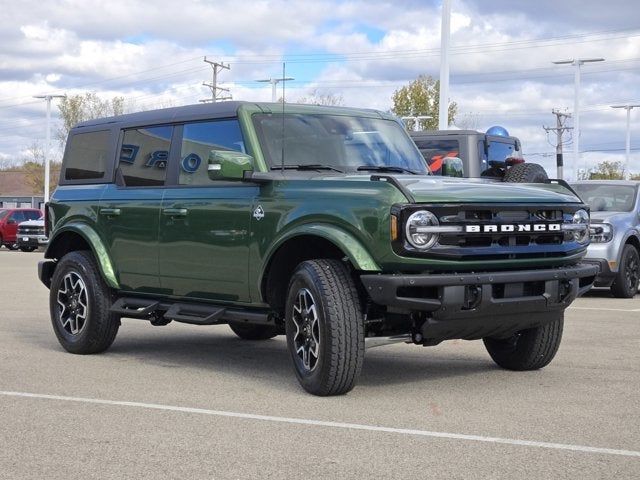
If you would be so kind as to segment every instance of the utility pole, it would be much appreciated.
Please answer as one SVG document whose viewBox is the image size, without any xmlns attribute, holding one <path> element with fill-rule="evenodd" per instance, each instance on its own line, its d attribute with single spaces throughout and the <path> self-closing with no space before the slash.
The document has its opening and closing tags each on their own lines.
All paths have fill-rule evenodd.
<svg viewBox="0 0 640 480">
<path fill-rule="evenodd" d="M 443 0 L 442 5 L 441 34 L 440 80 L 439 85 L 439 113 L 438 126 L 439 130 L 446 130 L 448 127 L 449 88 L 449 52 L 450 30 L 451 4 L 451 0 Z"/>
<path fill-rule="evenodd" d="M 273 78 L 256 80 L 257 82 L 270 83 L 272 86 L 272 102 L 276 103 L 277 99 L 277 90 L 276 90 L 278 82 L 283 82 L 295 80 L 294 78 L 290 77 L 284 77 L 284 76 L 280 78 Z"/>
<path fill-rule="evenodd" d="M 573 179 L 577 181 L 577 168 L 579 157 L 580 124 L 579 110 L 580 104 L 580 68 L 584 63 L 600 62 L 606 60 L 603 58 L 576 58 L 564 60 L 554 61 L 552 63 L 559 65 L 569 64 L 574 67 L 574 124 L 573 157 L 572 163 L 573 171 Z"/>
<path fill-rule="evenodd" d="M 625 150 L 626 152 L 625 161 L 625 176 L 629 173 L 630 151 L 630 114 L 632 109 L 640 106 L 640 104 L 628 104 L 624 105 L 612 105 L 611 108 L 622 108 L 626 110 L 626 146 Z"/>
<path fill-rule="evenodd" d="M 205 56 L 203 61 L 211 65 L 212 71 L 212 79 L 211 83 L 203 82 L 202 85 L 208 87 L 211 91 L 211 99 L 201 99 L 200 102 L 203 103 L 214 103 L 217 101 L 229 100 L 233 97 L 230 94 L 225 96 L 220 96 L 217 91 L 225 92 L 229 92 L 228 88 L 219 87 L 217 84 L 217 79 L 218 75 L 223 69 L 230 70 L 230 65 L 228 64 L 226 65 L 222 62 L 219 63 L 214 61 L 208 60 L 206 56 Z"/>
<path fill-rule="evenodd" d="M 44 155 L 44 196 L 43 194 L 45 204 L 49 201 L 50 191 L 49 185 L 50 181 L 50 157 L 51 129 L 50 123 L 51 117 L 51 100 L 54 98 L 66 98 L 66 95 L 38 95 L 33 98 L 45 99 L 47 107 L 46 112 L 46 119 L 47 123 L 46 130 L 46 143 Z"/>
<path fill-rule="evenodd" d="M 561 112 L 557 109 L 553 109 L 552 114 L 556 115 L 557 124 L 555 128 L 542 126 L 546 132 L 555 131 L 557 136 L 556 151 L 557 173 L 557 179 L 564 179 L 563 172 L 563 143 L 562 139 L 563 133 L 567 130 L 572 130 L 572 127 L 565 127 L 564 122 L 567 118 L 571 118 L 571 114 Z"/>
</svg>

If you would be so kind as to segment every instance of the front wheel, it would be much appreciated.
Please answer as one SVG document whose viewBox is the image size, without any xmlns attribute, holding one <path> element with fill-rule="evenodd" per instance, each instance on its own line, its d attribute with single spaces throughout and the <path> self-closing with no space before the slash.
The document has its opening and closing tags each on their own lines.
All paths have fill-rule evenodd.
<svg viewBox="0 0 640 480">
<path fill-rule="evenodd" d="M 521 331 L 512 336 L 505 339 L 483 338 L 486 349 L 496 364 L 505 369 L 519 371 L 536 370 L 544 367 L 550 363 L 556 354 L 561 342 L 563 328 L 564 312 L 557 319 L 538 327 Z"/>
<path fill-rule="evenodd" d="M 634 246 L 626 244 L 623 250 L 618 272 L 611 287 L 611 291 L 614 296 L 618 298 L 633 298 L 637 292 L 640 279 L 640 258 L 638 252 Z"/>
<path fill-rule="evenodd" d="M 95 260 L 89 251 L 76 251 L 67 254 L 59 262 L 55 269 L 50 285 L 50 310 L 53 329 L 60 343 L 67 351 L 77 354 L 90 354 L 104 351 L 113 343 L 120 325 L 118 316 L 110 312 L 111 300 L 110 292 L 99 271 Z"/>
<path fill-rule="evenodd" d="M 33 252 L 36 248 L 37 247 L 27 246 L 22 246 L 24 247 L 19 247 L 22 252 Z"/>
<path fill-rule="evenodd" d="M 358 292 L 349 271 L 343 263 L 337 260 L 324 259 L 307 261 L 299 265 L 293 275 L 289 287 L 286 304 L 286 336 L 296 375 L 303 388 L 314 395 L 324 396 L 344 394 L 353 388 L 360 373 L 364 357 L 364 321 Z"/>
</svg>

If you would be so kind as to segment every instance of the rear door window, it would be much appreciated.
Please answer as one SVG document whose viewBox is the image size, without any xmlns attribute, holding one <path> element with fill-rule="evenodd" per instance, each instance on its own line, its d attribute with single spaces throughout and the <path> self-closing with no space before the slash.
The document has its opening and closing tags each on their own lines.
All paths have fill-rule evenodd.
<svg viewBox="0 0 640 480">
<path fill-rule="evenodd" d="M 126 186 L 164 186 L 169 158 L 173 126 L 158 126 L 156 127 L 148 127 L 126 130 L 123 137 L 123 141 L 120 151 L 118 165 Z"/>
</svg>

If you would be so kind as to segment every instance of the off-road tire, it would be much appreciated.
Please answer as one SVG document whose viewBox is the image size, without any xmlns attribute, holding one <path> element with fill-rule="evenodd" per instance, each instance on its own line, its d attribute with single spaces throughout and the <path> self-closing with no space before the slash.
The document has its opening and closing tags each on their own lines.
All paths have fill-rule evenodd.
<svg viewBox="0 0 640 480">
<path fill-rule="evenodd" d="M 37 247 L 19 247 L 22 252 L 33 252 L 36 248 Z"/>
<path fill-rule="evenodd" d="M 557 319 L 541 326 L 521 331 L 511 337 L 504 339 L 483 338 L 483 342 L 489 354 L 496 364 L 505 369 L 517 371 L 538 370 L 549 364 L 557 353 L 562 337 L 564 318 L 564 313 L 561 313 Z"/>
<path fill-rule="evenodd" d="M 295 374 L 303 388 L 308 392 L 315 395 L 324 396 L 344 394 L 353 388 L 362 368 L 364 357 L 364 319 L 360 300 L 356 287 L 348 269 L 341 261 L 330 259 L 303 261 L 296 269 L 290 281 L 286 303 L 286 327 L 287 343 L 293 362 Z M 295 342 L 297 329 L 294 319 L 294 306 L 304 291 L 308 292 L 314 302 L 317 315 L 319 345 L 316 349 L 318 353 L 314 368 L 310 370 L 304 367 L 304 361 L 296 350 Z"/>
<path fill-rule="evenodd" d="M 273 338 L 278 335 L 278 331 L 276 327 L 269 325 L 256 325 L 233 322 L 228 325 L 234 333 L 240 338 L 244 340 L 265 340 Z"/>
<path fill-rule="evenodd" d="M 512 166 L 508 168 L 503 178 L 503 182 L 522 183 L 544 183 L 548 178 L 547 173 L 541 165 L 533 163 L 520 163 Z"/>
<path fill-rule="evenodd" d="M 61 345 L 68 351 L 75 354 L 90 354 L 102 352 L 111 346 L 117 334 L 120 324 L 120 318 L 109 311 L 112 300 L 110 291 L 99 271 L 93 255 L 87 251 L 75 251 L 67 254 L 58 262 L 51 280 L 50 293 L 50 309 L 51 319 L 54 331 Z M 82 279 L 87 292 L 86 297 L 87 308 L 86 319 L 81 330 L 75 334 L 69 332 L 64 328 L 61 318 L 61 308 L 58 303 L 58 291 L 64 288 L 63 281 L 68 274 L 76 275 Z"/>
<path fill-rule="evenodd" d="M 640 257 L 636 248 L 632 245 L 626 244 L 623 249 L 618 272 L 611 287 L 611 291 L 614 296 L 618 298 L 630 298 L 634 297 L 638 290 L 638 283 L 640 276 Z"/>
</svg>

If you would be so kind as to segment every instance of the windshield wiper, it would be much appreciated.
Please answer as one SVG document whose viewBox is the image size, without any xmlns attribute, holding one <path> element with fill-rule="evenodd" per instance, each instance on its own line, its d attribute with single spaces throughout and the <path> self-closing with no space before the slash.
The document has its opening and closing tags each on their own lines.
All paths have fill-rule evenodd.
<svg viewBox="0 0 640 480">
<path fill-rule="evenodd" d="M 317 164 L 301 164 L 297 165 L 289 164 L 273 166 L 269 169 L 274 170 L 278 170 L 282 169 L 306 171 L 304 170 L 329 170 L 341 173 L 345 173 L 343 171 L 335 167 L 329 165 Z"/>
<path fill-rule="evenodd" d="M 414 175 L 418 175 L 419 173 L 409 169 L 403 167 L 395 166 L 381 166 L 367 165 L 363 165 L 356 168 L 359 171 L 372 171 L 385 172 L 404 173 L 408 173 Z"/>
</svg>

